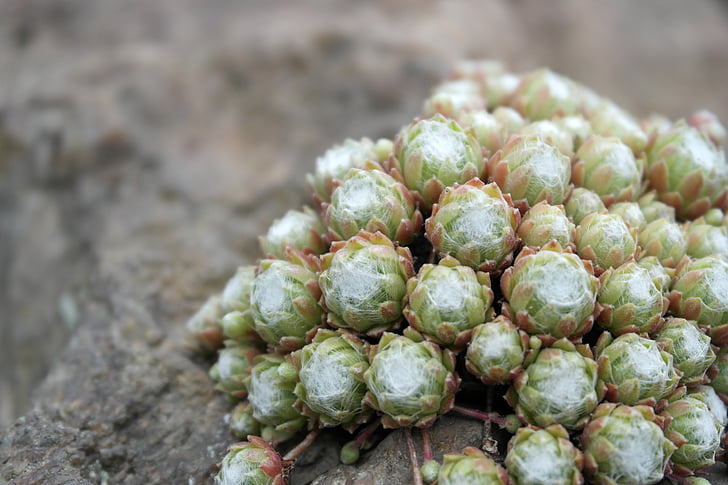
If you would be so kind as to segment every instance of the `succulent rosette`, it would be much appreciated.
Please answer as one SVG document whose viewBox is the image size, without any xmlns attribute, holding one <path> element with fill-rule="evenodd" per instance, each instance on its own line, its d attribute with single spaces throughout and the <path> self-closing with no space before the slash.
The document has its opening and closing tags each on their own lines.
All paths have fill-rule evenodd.
<svg viewBox="0 0 728 485">
<path fill-rule="evenodd" d="M 256 267 L 252 266 L 241 266 L 227 283 L 221 295 L 221 311 L 224 315 L 220 322 L 224 337 L 239 343 L 248 343 L 257 345 L 261 343 L 260 337 L 255 330 L 254 320 L 250 308 L 250 286 L 255 277 Z"/>
<path fill-rule="evenodd" d="M 515 205 L 523 214 L 530 207 L 543 200 L 554 205 L 563 203 L 569 196 L 573 187 L 570 182 L 571 176 L 571 162 L 569 157 L 560 152 L 558 148 L 548 143 L 536 135 L 511 135 L 502 149 L 495 153 L 488 162 L 489 180 L 496 183 L 505 193 L 509 193 Z"/>
<path fill-rule="evenodd" d="M 642 229 L 647 225 L 647 221 L 637 202 L 617 202 L 609 207 L 608 213 L 618 215 L 632 228 Z"/>
<path fill-rule="evenodd" d="M 647 175 L 652 187 L 657 190 L 660 200 L 675 208 L 677 215 L 684 219 L 693 219 L 702 215 L 713 206 L 723 209 L 728 208 L 728 166 L 723 151 L 718 149 L 707 137 L 681 120 L 673 125 L 670 131 L 658 135 L 648 152 L 648 166 Z"/>
<path fill-rule="evenodd" d="M 395 246 L 387 237 L 380 233 L 362 232 L 346 241 L 333 242 L 330 252 L 322 257 L 322 271 L 319 277 L 319 282 L 323 295 L 323 303 L 328 311 L 327 322 L 332 326 L 351 329 L 362 334 L 375 336 L 398 325 L 402 317 L 403 300 L 406 294 L 406 282 L 414 274 L 413 261 L 411 254 L 407 248 Z"/>
<path fill-rule="evenodd" d="M 575 227 L 573 223 L 568 218 L 562 205 L 549 205 L 546 201 L 541 201 L 529 209 L 522 219 L 517 231 L 518 237 L 522 240 L 525 245 L 538 248 L 545 246 L 549 241 L 554 240 L 558 242 L 563 248 L 573 246 Z"/>
<path fill-rule="evenodd" d="M 313 191 L 318 202 L 328 202 L 335 187 L 335 181 L 343 179 L 351 168 L 363 168 L 368 160 L 379 161 L 378 146 L 367 137 L 357 141 L 350 139 L 345 140 L 342 144 L 336 145 L 325 152 L 322 156 L 317 159 L 314 174 L 308 174 L 306 178 Z"/>
<path fill-rule="evenodd" d="M 418 275 L 407 282 L 407 296 L 403 314 L 412 327 L 437 343 L 453 350 L 459 350 L 465 347 L 470 339 L 473 327 L 491 318 L 493 314 L 491 306 L 493 302 L 493 292 L 490 285 L 490 278 L 487 273 L 475 272 L 472 268 L 460 265 L 452 258 L 445 258 L 438 265 L 426 264 L 421 267 Z"/>
<path fill-rule="evenodd" d="M 455 357 L 453 353 L 423 339 L 421 335 L 411 329 L 406 329 L 402 336 L 387 332 L 381 338 L 378 344 L 371 347 L 369 358 L 370 366 L 363 375 L 368 390 L 365 396 L 365 403 L 382 413 L 382 423 L 385 428 L 393 428 L 403 426 L 429 427 L 438 416 L 450 410 L 454 403 L 454 395 L 459 386 L 460 380 L 454 370 L 455 364 Z"/>
<path fill-rule="evenodd" d="M 560 152 L 569 157 L 574 156 L 574 143 L 571 133 L 561 128 L 555 121 L 547 120 L 540 120 L 527 124 L 521 128 L 518 133 L 524 135 L 535 135 L 541 138 L 549 144 L 558 148 Z"/>
<path fill-rule="evenodd" d="M 637 154 L 643 151 L 647 145 L 648 141 L 647 135 L 643 132 L 638 123 L 629 113 L 612 102 L 607 100 L 602 100 L 588 115 L 588 119 L 593 129 L 594 133 L 603 136 L 610 136 L 619 138 Z"/>
<path fill-rule="evenodd" d="M 320 426 L 331 427 L 340 425 L 350 431 L 368 419 L 372 412 L 362 404 L 366 388 L 362 375 L 368 367 L 368 345 L 346 330 L 335 331 L 320 329 L 309 344 L 290 355 L 289 360 L 298 370 L 299 381 L 294 390 L 298 400 L 295 405 L 300 413 L 318 421 Z"/>
<path fill-rule="evenodd" d="M 687 123 L 697 129 L 702 134 L 708 137 L 713 144 L 718 148 L 722 147 L 726 139 L 726 129 L 715 114 L 707 110 L 700 110 L 695 112 L 687 119 Z"/>
<path fill-rule="evenodd" d="M 486 110 L 472 112 L 463 118 L 463 125 L 471 129 L 481 147 L 489 153 L 494 153 L 504 145 L 506 140 L 510 134 L 520 129 L 526 123 L 515 110 L 507 108 L 499 108 L 495 111 L 489 114 Z"/>
<path fill-rule="evenodd" d="M 476 81 L 469 79 L 460 79 L 443 82 L 435 87 L 430 97 L 423 102 L 422 116 L 428 118 L 438 113 L 447 118 L 459 119 L 471 112 L 485 109 L 486 103 L 481 94 L 481 87 Z"/>
<path fill-rule="evenodd" d="M 224 336 L 220 320 L 223 314 L 220 295 L 211 295 L 205 302 L 186 323 L 187 332 L 190 348 L 200 353 L 209 354 L 213 353 L 223 345 Z"/>
<path fill-rule="evenodd" d="M 506 399 L 516 412 L 522 422 L 541 427 L 557 424 L 571 430 L 582 429 L 601 399 L 603 391 L 597 375 L 597 366 L 588 347 L 584 345 L 576 346 L 564 339 L 556 342 L 550 347 L 542 349 L 535 358 L 516 378 L 506 394 Z"/>
<path fill-rule="evenodd" d="M 599 195 L 607 206 L 617 202 L 632 201 L 641 191 L 642 173 L 644 161 L 635 157 L 631 149 L 615 137 L 603 137 L 595 134 L 587 140 L 579 149 L 576 154 L 576 161 L 573 167 L 572 180 L 575 185 L 590 189 Z"/>
<path fill-rule="evenodd" d="M 408 189 L 389 175 L 378 169 L 379 166 L 371 162 L 366 170 L 352 169 L 338 187 L 333 191 L 331 204 L 322 204 L 325 211 L 325 220 L 329 228 L 329 240 L 346 240 L 356 235 L 359 231 L 380 232 L 397 243 L 406 244 L 411 242 L 422 227 L 423 219 L 421 213 L 416 209 L 414 200 Z"/>
<path fill-rule="evenodd" d="M 647 223 L 650 223 L 658 219 L 664 218 L 674 222 L 676 219 L 675 210 L 673 207 L 666 204 L 658 199 L 658 195 L 656 191 L 652 190 L 644 194 L 638 199 L 638 203 Z"/>
<path fill-rule="evenodd" d="M 678 224 L 666 218 L 660 218 L 649 223 L 639 232 L 639 242 L 642 249 L 642 255 L 647 256 L 654 256 L 658 258 L 663 266 L 671 267 L 675 267 L 686 254 L 687 248 L 687 244 L 683 233 Z"/>
<path fill-rule="evenodd" d="M 551 425 L 544 429 L 540 429 L 530 426 L 520 428 L 509 442 L 505 463 L 509 475 L 514 485 L 549 485 L 553 484 L 574 485 L 583 485 L 583 477 L 581 472 L 583 467 L 583 453 L 570 442 L 567 430 L 559 425 Z"/>
<path fill-rule="evenodd" d="M 588 332 L 593 324 L 598 286 L 598 280 L 593 275 L 591 265 L 570 252 L 564 252 L 557 242 L 553 241 L 537 251 L 527 247 L 520 252 L 512 267 L 506 270 L 501 279 L 501 287 L 506 301 L 503 305 L 503 312 L 521 329 L 532 335 L 536 335 L 547 344 L 561 338 L 576 340 Z"/>
<path fill-rule="evenodd" d="M 288 256 L 287 249 L 291 248 L 306 253 L 322 254 L 329 248 L 323 237 L 326 229 L 319 216 L 308 207 L 304 207 L 302 211 L 289 210 L 283 217 L 274 221 L 265 235 L 260 237 L 259 241 L 262 252 L 269 258 L 284 259 Z"/>
<path fill-rule="evenodd" d="M 438 485 L 460 485 L 467 484 L 490 485 L 508 485 L 509 481 L 508 475 L 505 469 L 499 465 L 477 448 L 473 447 L 466 447 L 461 454 L 446 454 L 443 458 L 443 465 L 440 469 L 437 482 Z"/>
<path fill-rule="evenodd" d="M 574 224 L 579 225 L 586 216 L 595 213 L 601 213 L 608 212 L 600 196 L 591 190 L 581 187 L 575 187 L 571 195 L 568 200 L 564 205 L 566 215 L 573 220 Z"/>
<path fill-rule="evenodd" d="M 665 437 L 653 410 L 647 406 L 636 406 L 632 407 L 610 403 L 603 403 L 594 412 L 581 437 L 581 442 L 585 460 L 584 472 L 589 482 L 602 485 L 649 485 L 658 483 L 663 478 L 668 462 L 676 447 Z"/>
<path fill-rule="evenodd" d="M 718 394 L 721 399 L 728 405 L 728 347 L 724 347 L 718 352 L 714 363 L 709 372 L 712 380 L 711 380 L 710 385 Z"/>
<path fill-rule="evenodd" d="M 290 261 L 265 259 L 260 263 L 257 275 L 251 284 L 250 295 L 250 303 L 257 333 L 270 345 L 283 353 L 292 351 L 304 345 L 307 333 L 322 323 L 323 310 L 318 302 L 321 292 L 317 282 L 319 263 L 317 258 L 299 253 L 288 251 Z"/>
<path fill-rule="evenodd" d="M 531 347 L 529 339 L 526 333 L 518 329 L 506 316 L 500 315 L 495 320 L 479 325 L 474 328 L 466 353 L 466 367 L 469 372 L 480 379 L 484 384 L 505 384 L 517 376 L 521 370 L 527 353 Z M 538 343 L 533 347 L 540 347 L 540 340 Z"/>
<path fill-rule="evenodd" d="M 653 256 L 644 256 L 639 259 L 637 263 L 640 266 L 648 270 L 651 276 L 653 282 L 658 289 L 665 295 L 669 294 L 672 284 L 672 280 L 675 274 L 674 268 L 667 268 L 662 265 L 657 257 Z"/>
<path fill-rule="evenodd" d="M 654 336 L 655 341 L 662 344 L 665 350 L 673 356 L 673 364 L 682 374 L 680 383 L 689 386 L 707 382 L 706 371 L 715 360 L 716 356 L 710 342 L 710 337 L 701 330 L 694 321 L 671 317 L 667 319 L 664 326 Z"/>
<path fill-rule="evenodd" d="M 671 459 L 674 471 L 686 475 L 692 475 L 694 471 L 702 469 L 715 463 L 715 455 L 720 443 L 721 434 L 723 430 L 722 426 L 703 401 L 694 397 L 686 396 L 669 404 L 664 410 L 662 414 L 668 418 L 668 424 L 665 430 L 665 436 L 677 446 L 677 450 L 673 454 Z"/>
<path fill-rule="evenodd" d="M 484 177 L 486 168 L 481 148 L 472 133 L 462 128 L 456 121 L 437 114 L 429 119 L 417 119 L 399 133 L 395 141 L 393 154 L 390 158 L 387 166 L 396 178 L 401 178 L 404 183 L 413 193 L 423 210 L 428 211 L 438 198 L 445 187 L 458 183 L 463 183 L 475 177 Z"/>
<path fill-rule="evenodd" d="M 554 118 L 553 120 L 559 128 L 571 135 L 574 150 L 578 150 L 581 146 L 593 133 L 591 125 L 583 116 L 579 114 Z"/>
<path fill-rule="evenodd" d="M 244 344 L 239 344 L 230 341 L 226 341 L 226 347 L 220 350 L 217 361 L 212 367 L 210 371 L 210 375 L 218 384 L 215 388 L 225 393 L 228 398 L 233 401 L 244 399 L 247 395 L 247 389 L 245 381 L 256 358 L 261 353 L 259 349 L 253 346 Z"/>
<path fill-rule="evenodd" d="M 284 356 L 273 354 L 263 354 L 256 359 L 256 363 L 252 368 L 246 382 L 248 390 L 248 400 L 253 410 L 253 418 L 268 428 L 263 434 L 265 439 L 266 432 L 273 434 L 277 432 L 291 434 L 304 428 L 309 420 L 294 407 L 297 398 L 293 391 L 297 380 L 295 368 L 291 364 L 287 363 Z"/>
<path fill-rule="evenodd" d="M 442 193 L 438 203 L 433 207 L 432 216 L 425 221 L 426 235 L 435 249 L 443 256 L 450 255 L 464 265 L 480 271 L 489 272 L 497 272 L 511 263 L 514 251 L 518 244 L 518 239 L 515 232 L 520 220 L 520 213 L 513 207 L 509 195 L 504 195 L 495 183 L 487 184 L 476 178 L 464 184 L 446 188 Z"/>
<path fill-rule="evenodd" d="M 231 433 L 240 438 L 245 438 L 250 435 L 257 436 L 261 433 L 261 425 L 253 416 L 253 409 L 248 401 L 240 401 L 235 407 L 229 416 L 229 421 L 228 421 Z"/>
<path fill-rule="evenodd" d="M 222 461 L 220 470 L 215 479 L 215 485 L 239 485 L 244 484 L 267 485 L 286 485 L 286 481 L 282 472 L 283 463 L 279 454 L 262 439 L 256 436 L 249 436 L 247 442 L 241 442 L 230 446 L 226 455 Z"/>
<path fill-rule="evenodd" d="M 605 270 L 618 267 L 636 254 L 637 248 L 637 229 L 629 227 L 620 216 L 607 213 L 597 213 L 586 216 L 577 227 L 575 233 L 575 240 L 577 252 L 581 258 L 592 261 L 595 266 L 595 271 L 599 274 Z"/>
<path fill-rule="evenodd" d="M 598 324 L 616 336 L 628 332 L 647 333 L 655 331 L 662 323 L 662 317 L 668 309 L 668 300 L 656 286 L 649 271 L 632 260 L 630 260 L 615 269 L 609 269 L 600 276 L 600 286 L 597 300 L 601 311 L 597 317 Z"/>
<path fill-rule="evenodd" d="M 611 401 L 629 405 L 642 404 L 654 405 L 674 392 L 680 380 L 680 374 L 673 366 L 674 359 L 671 354 L 661 349 L 655 341 L 641 336 L 635 333 L 626 333 L 614 339 L 606 332 L 599 338 L 596 349 L 599 377 L 606 385 L 606 398 Z"/>
<path fill-rule="evenodd" d="M 728 226 L 718 226 L 706 223 L 704 219 L 700 218 L 688 223 L 684 226 L 685 236 L 687 246 L 686 251 L 687 255 L 696 258 L 700 258 L 711 255 L 716 254 L 728 257 Z"/>
<path fill-rule="evenodd" d="M 690 320 L 696 320 L 698 324 L 707 327 L 713 343 L 721 347 L 728 343 L 728 261 L 718 256 L 708 256 L 703 258 L 692 260 L 685 258 L 676 269 L 676 275 L 670 295 L 670 308 L 675 315 Z"/>
<path fill-rule="evenodd" d="M 579 111 L 579 100 L 575 92 L 575 85 L 570 79 L 546 69 L 540 69 L 524 75 L 520 84 L 511 98 L 510 104 L 515 108 L 525 117 L 534 120 L 548 119 L 557 116 L 575 115 Z"/>
<path fill-rule="evenodd" d="M 705 403 L 708 408 L 718 421 L 724 428 L 728 423 L 728 410 L 725 403 L 721 399 L 713 387 L 706 385 L 699 385 L 688 388 L 688 396 L 699 400 Z"/>
</svg>

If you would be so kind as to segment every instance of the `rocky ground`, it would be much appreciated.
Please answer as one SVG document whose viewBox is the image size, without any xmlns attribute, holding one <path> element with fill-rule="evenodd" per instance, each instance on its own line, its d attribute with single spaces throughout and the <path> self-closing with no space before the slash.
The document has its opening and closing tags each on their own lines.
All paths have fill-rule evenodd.
<svg viewBox="0 0 728 485">
<path fill-rule="evenodd" d="M 32 484 L 139 483 L 209 483 L 210 470 L 233 440 L 222 420 L 230 405 L 212 389 L 207 363 L 184 350 L 184 322 L 210 293 L 218 291 L 239 264 L 252 264 L 258 256 L 256 237 L 288 209 L 310 202 L 303 177 L 323 150 L 347 137 L 390 137 L 417 113 L 423 99 L 454 58 L 499 57 L 517 71 L 545 65 L 583 82 L 641 116 L 657 111 L 676 118 L 706 106 L 728 122 L 728 11 L 716 1 L 478 1 L 447 2 L 402 0 L 396 2 L 213 0 L 0 0 L 0 429 L 0 483 Z M 336 467 L 336 443 L 346 438 L 331 432 L 319 439 L 319 446 L 303 457 L 294 482 L 339 483 L 408 483 L 402 433 L 389 434 L 357 467 Z M 433 429 L 436 455 L 499 437 L 466 419 L 446 418 Z M 714 483 L 727 483 L 725 467 L 716 469 Z"/>
</svg>

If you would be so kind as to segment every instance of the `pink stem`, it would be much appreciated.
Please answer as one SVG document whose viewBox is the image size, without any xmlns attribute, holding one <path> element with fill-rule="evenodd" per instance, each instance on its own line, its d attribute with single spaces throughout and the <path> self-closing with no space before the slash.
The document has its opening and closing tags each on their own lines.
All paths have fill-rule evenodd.
<svg viewBox="0 0 728 485">
<path fill-rule="evenodd" d="M 421 428 L 421 432 L 423 443 L 423 457 L 426 462 L 432 460 L 432 453 L 430 443 L 429 434 L 429 430 L 426 428 Z"/>
<path fill-rule="evenodd" d="M 308 434 L 304 440 L 286 454 L 283 458 L 283 460 L 296 460 L 300 455 L 304 453 L 307 448 L 314 442 L 316 438 L 319 434 L 321 430 L 320 428 L 315 428 Z"/>
<path fill-rule="evenodd" d="M 672 473 L 668 474 L 665 474 L 666 478 L 673 480 L 685 485 L 688 485 L 689 483 L 686 478 L 683 477 L 679 475 Z"/>
<path fill-rule="evenodd" d="M 360 435 L 356 438 L 355 443 L 356 448 L 361 448 L 366 439 L 378 428 L 381 422 L 381 418 L 379 418 L 362 431 Z"/>
<path fill-rule="evenodd" d="M 411 428 L 407 427 L 403 429 L 406 439 L 409 452 L 409 456 L 411 464 L 413 480 L 414 485 L 423 485 L 423 480 L 418 463 L 417 456 L 414 443 L 412 437 Z"/>
<path fill-rule="evenodd" d="M 506 425 L 506 421 L 501 417 L 495 413 L 484 413 L 480 411 L 467 408 L 460 406 L 456 405 L 451 409 L 462 414 L 482 420 L 488 422 L 493 422 L 499 425 L 504 426 Z"/>
</svg>

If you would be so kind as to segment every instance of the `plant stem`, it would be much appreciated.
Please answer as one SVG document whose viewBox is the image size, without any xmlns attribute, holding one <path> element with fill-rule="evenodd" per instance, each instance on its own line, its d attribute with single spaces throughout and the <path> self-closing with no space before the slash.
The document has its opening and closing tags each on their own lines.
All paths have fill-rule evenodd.
<svg viewBox="0 0 728 485">
<path fill-rule="evenodd" d="M 283 460 L 295 460 L 302 454 L 303 454 L 308 447 L 311 446 L 321 431 L 321 428 L 315 428 L 295 447 L 288 452 L 283 458 Z"/>
<path fill-rule="evenodd" d="M 423 457 L 425 462 L 432 460 L 432 453 L 430 443 L 429 434 L 429 430 L 426 428 L 421 428 L 421 432 L 423 443 Z"/>
<path fill-rule="evenodd" d="M 493 422 L 501 426 L 506 426 L 506 421 L 496 413 L 484 413 L 480 411 L 463 407 L 456 405 L 451 409 L 464 415 L 472 417 L 488 422 Z"/>
<path fill-rule="evenodd" d="M 365 441 L 379 426 L 381 422 L 381 418 L 378 418 L 372 423 L 363 430 L 360 435 L 356 438 L 355 443 L 356 447 L 360 449 Z"/>
<path fill-rule="evenodd" d="M 411 465 L 413 481 L 414 485 L 424 485 L 418 462 L 414 443 L 412 437 L 411 428 L 407 427 L 403 429 L 407 443 Z"/>
</svg>

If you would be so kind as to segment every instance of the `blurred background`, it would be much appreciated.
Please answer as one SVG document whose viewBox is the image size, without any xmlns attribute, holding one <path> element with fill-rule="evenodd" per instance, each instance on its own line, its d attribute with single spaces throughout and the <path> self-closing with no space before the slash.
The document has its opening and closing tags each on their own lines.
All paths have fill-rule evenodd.
<svg viewBox="0 0 728 485">
<path fill-rule="evenodd" d="M 210 293 L 217 291 L 240 263 L 254 263 L 259 256 L 256 237 L 287 210 L 311 202 L 303 177 L 326 149 L 348 137 L 391 137 L 417 114 L 430 89 L 456 59 L 493 57 L 517 72 L 545 66 L 580 81 L 640 117 L 656 112 L 675 119 L 707 107 L 728 123 L 728 7 L 718 0 L 610 0 L 531 0 L 386 1 L 142 0 L 0 0 L 0 428 L 8 426 L 35 403 L 68 400 L 71 382 L 98 378 L 99 367 L 113 380 L 115 369 L 127 368 L 139 353 L 181 333 L 184 321 Z"/>
</svg>

